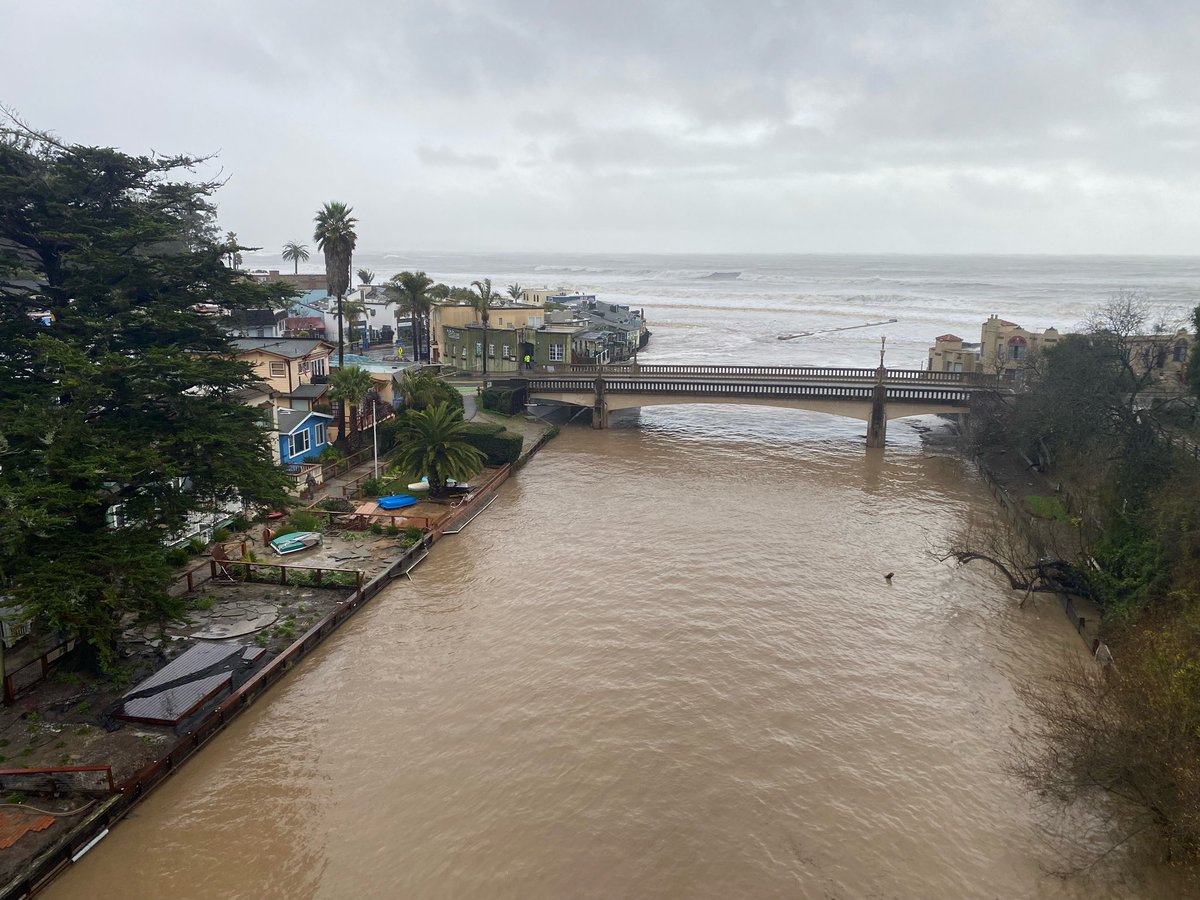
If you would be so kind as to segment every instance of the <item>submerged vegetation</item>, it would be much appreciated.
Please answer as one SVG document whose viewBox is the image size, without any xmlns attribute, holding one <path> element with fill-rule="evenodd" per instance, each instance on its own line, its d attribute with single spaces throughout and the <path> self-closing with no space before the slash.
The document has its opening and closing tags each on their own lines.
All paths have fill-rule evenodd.
<svg viewBox="0 0 1200 900">
<path fill-rule="evenodd" d="M 1174 341 L 1175 333 L 1155 326 L 1151 310 L 1139 296 L 1123 293 L 1097 312 L 1085 334 L 1069 336 L 1028 367 L 1027 389 L 1010 402 L 995 402 L 973 428 L 979 450 L 1002 449 L 1022 454 L 1062 485 L 1062 496 L 1026 497 L 1031 512 L 1055 524 L 1066 537 L 1051 549 L 1072 564 L 1073 591 L 1090 597 L 1102 610 L 1106 666 L 1069 667 L 1048 682 L 1030 687 L 1024 695 L 1037 716 L 1016 768 L 1032 788 L 1064 810 L 1104 796 L 1090 808 L 1112 811 L 1115 842 L 1153 833 L 1165 857 L 1175 862 L 1200 862 L 1200 528 L 1200 475 L 1196 384 L 1163 383 L 1151 366 L 1136 363 L 1158 352 L 1155 335 Z"/>
</svg>

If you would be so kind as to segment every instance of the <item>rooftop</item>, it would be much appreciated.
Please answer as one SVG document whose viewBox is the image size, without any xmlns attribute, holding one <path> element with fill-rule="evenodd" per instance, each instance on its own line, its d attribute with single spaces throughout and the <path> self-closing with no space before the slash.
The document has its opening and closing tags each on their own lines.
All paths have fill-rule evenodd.
<svg viewBox="0 0 1200 900">
<path fill-rule="evenodd" d="M 233 346 L 242 352 L 261 351 L 291 359 L 305 357 L 322 347 L 332 350 L 333 346 L 319 339 L 285 338 L 239 338 L 232 341 Z"/>
</svg>

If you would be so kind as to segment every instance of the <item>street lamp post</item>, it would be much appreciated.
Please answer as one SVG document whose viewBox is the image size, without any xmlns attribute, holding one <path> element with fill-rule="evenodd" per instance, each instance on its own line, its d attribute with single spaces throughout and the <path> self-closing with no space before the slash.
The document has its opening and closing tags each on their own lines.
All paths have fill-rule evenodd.
<svg viewBox="0 0 1200 900">
<path fill-rule="evenodd" d="M 371 403 L 373 443 L 374 477 L 377 481 L 379 477 L 378 450 L 377 427 L 378 417 L 379 395 L 375 390 L 371 390 L 367 396 Z"/>
</svg>

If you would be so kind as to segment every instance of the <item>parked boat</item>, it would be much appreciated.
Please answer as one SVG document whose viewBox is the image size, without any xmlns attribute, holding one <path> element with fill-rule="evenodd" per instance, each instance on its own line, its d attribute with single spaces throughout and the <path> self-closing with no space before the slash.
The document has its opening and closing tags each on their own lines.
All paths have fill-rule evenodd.
<svg viewBox="0 0 1200 900">
<path fill-rule="evenodd" d="M 380 498 L 377 502 L 380 510 L 391 510 L 403 508 L 414 505 L 418 502 L 416 498 L 406 495 L 395 495 Z"/>
<path fill-rule="evenodd" d="M 414 492 L 421 492 L 429 490 L 429 486 L 428 481 L 424 480 L 419 482 L 408 484 L 407 489 Z"/>
<path fill-rule="evenodd" d="M 322 541 L 322 535 L 317 532 L 292 532 L 278 537 L 271 541 L 270 545 L 277 554 L 284 555 L 305 550 L 320 545 Z"/>
</svg>

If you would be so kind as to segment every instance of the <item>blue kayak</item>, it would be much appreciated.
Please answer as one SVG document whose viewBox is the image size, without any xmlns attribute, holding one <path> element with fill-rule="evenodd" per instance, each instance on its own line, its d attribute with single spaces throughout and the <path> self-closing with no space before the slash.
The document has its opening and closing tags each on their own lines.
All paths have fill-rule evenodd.
<svg viewBox="0 0 1200 900">
<path fill-rule="evenodd" d="M 415 498 L 407 495 L 394 495 L 392 496 L 383 497 L 378 500 L 378 507 L 383 510 L 389 510 L 398 509 L 414 505 L 419 501 Z"/>
</svg>

